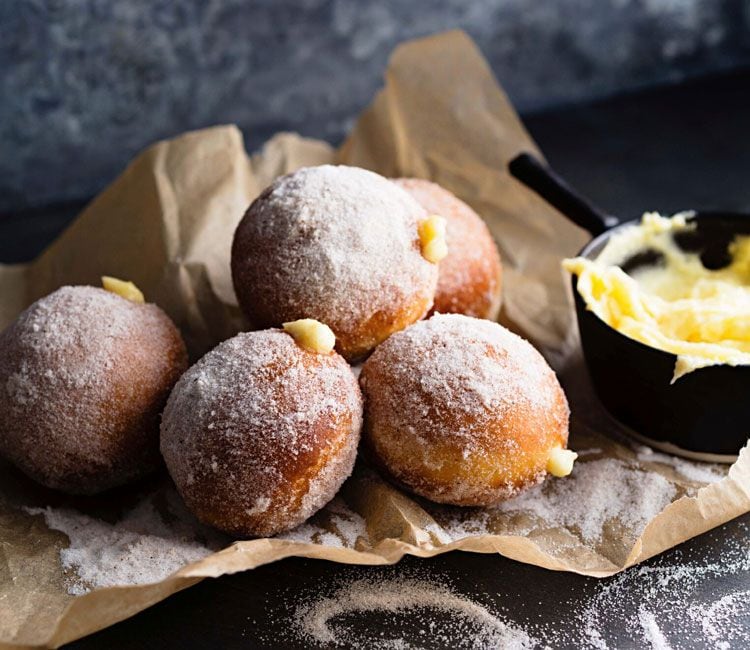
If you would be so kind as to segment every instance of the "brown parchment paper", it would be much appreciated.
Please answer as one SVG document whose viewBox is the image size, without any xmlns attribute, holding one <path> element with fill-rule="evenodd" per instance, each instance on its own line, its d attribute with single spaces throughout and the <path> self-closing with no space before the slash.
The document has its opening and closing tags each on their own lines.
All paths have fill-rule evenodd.
<svg viewBox="0 0 750 650">
<path fill-rule="evenodd" d="M 687 479 L 667 463 L 639 458 L 595 400 L 581 360 L 560 258 L 574 254 L 588 237 L 506 174 L 506 163 L 522 149 L 538 152 L 474 44 L 461 32 L 452 32 L 405 44 L 396 50 L 387 70 L 385 86 L 340 150 L 291 134 L 278 134 L 258 154 L 247 157 L 240 132 L 231 125 L 207 129 L 154 145 L 139 156 L 36 261 L 26 266 L 0 266 L 0 327 L 6 326 L 27 304 L 64 284 L 97 283 L 103 273 L 131 279 L 170 314 L 184 333 L 193 359 L 245 326 L 230 285 L 229 254 L 233 229 L 251 200 L 277 175 L 308 165 L 335 161 L 367 167 L 389 176 L 416 176 L 436 180 L 468 202 L 486 219 L 500 246 L 505 272 L 503 322 L 531 339 L 558 369 L 573 410 L 571 447 L 593 450 L 579 461 L 579 468 L 592 459 L 612 458 L 671 482 L 676 499 L 642 528 L 630 530 L 609 521 L 594 543 L 575 529 L 516 513 L 444 508 L 399 492 L 361 462 L 337 499 L 364 520 L 367 530 L 354 541 L 339 534 L 332 506 L 315 516 L 312 524 L 329 533 L 303 541 L 264 539 L 235 542 L 155 584 L 109 587 L 78 596 L 69 595 L 58 552 L 69 544 L 65 534 L 48 528 L 42 516 L 29 514 L 21 508 L 65 505 L 93 510 L 110 521 L 131 497 L 126 490 L 83 504 L 36 486 L 5 464 L 0 467 L 0 646 L 56 646 L 121 620 L 202 579 L 251 568 L 293 555 L 357 564 L 392 564 L 406 553 L 426 557 L 456 549 L 502 555 L 534 565 L 595 576 L 611 575 L 750 510 L 750 454 L 746 449 L 721 481 L 707 484 Z M 459 517 L 465 532 L 450 539 L 444 532 Z"/>
</svg>

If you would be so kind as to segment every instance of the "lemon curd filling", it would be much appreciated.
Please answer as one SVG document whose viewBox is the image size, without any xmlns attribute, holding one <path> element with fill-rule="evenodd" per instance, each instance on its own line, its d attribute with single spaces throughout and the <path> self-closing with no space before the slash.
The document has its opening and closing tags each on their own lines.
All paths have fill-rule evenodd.
<svg viewBox="0 0 750 650">
<path fill-rule="evenodd" d="M 563 267 L 578 278 L 577 287 L 589 310 L 622 334 L 655 348 L 678 355 L 672 382 L 699 368 L 714 365 L 750 365 L 750 236 L 737 236 L 730 246 L 731 264 L 718 270 L 709 270 L 703 266 L 698 253 L 685 252 L 674 242 L 674 233 L 695 229 L 682 213 L 669 218 L 653 213 L 645 213 L 640 223 L 614 234 L 595 261 L 580 257 L 564 260 Z M 627 273 L 619 265 L 642 251 L 656 251 L 663 257 L 658 264 L 640 266 Z"/>
</svg>

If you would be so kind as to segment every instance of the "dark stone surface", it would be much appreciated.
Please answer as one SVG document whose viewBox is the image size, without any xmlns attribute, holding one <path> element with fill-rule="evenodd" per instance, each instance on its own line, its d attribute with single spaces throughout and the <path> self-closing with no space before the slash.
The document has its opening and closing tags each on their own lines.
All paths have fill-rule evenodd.
<svg viewBox="0 0 750 650">
<path fill-rule="evenodd" d="M 364 578 L 386 579 L 407 575 L 451 586 L 457 592 L 538 636 L 543 636 L 554 650 L 581 650 L 595 647 L 576 639 L 580 623 L 572 622 L 601 590 L 619 581 L 618 577 L 600 580 L 567 573 L 553 572 L 519 563 L 497 556 L 456 552 L 430 559 L 407 557 L 393 567 L 356 567 L 303 559 L 290 559 L 241 574 L 205 581 L 133 618 L 66 647 L 70 650 L 138 650 L 151 648 L 196 650 L 206 648 L 301 649 L 316 647 L 292 634 L 296 607 L 330 591 L 333 584 Z M 435 632 L 447 631 L 447 639 L 425 631 L 425 613 L 410 612 L 403 615 L 368 613 L 347 616 L 338 622 L 345 629 L 355 630 L 363 648 L 370 647 L 381 634 L 411 644 L 391 647 L 450 650 L 459 647 L 472 647 L 470 639 L 456 639 L 445 613 L 429 612 L 426 619 L 434 621 Z M 747 538 L 749 515 L 699 539 L 693 540 L 643 565 L 656 570 L 677 564 L 706 566 L 722 562 L 725 543 Z M 601 633 L 607 648 L 622 650 L 633 648 L 669 650 L 668 646 L 652 646 L 644 637 L 639 625 L 631 626 L 641 603 L 651 610 L 654 604 L 653 595 L 638 596 L 638 581 L 632 581 L 627 601 L 607 614 L 609 621 Z M 692 606 L 714 602 L 728 594 L 750 588 L 750 572 L 702 580 Z M 656 611 L 659 628 L 669 640 L 682 650 L 706 650 L 706 639 L 684 627 L 685 616 L 668 617 Z M 750 639 L 750 621 L 745 614 L 746 637 L 727 641 L 726 650 L 745 650 Z"/>
<path fill-rule="evenodd" d="M 18 0 L 0 5 L 0 213 L 88 197 L 101 189 L 137 151 L 153 141 L 190 129 L 223 122 L 239 123 L 251 148 L 282 128 L 338 142 L 379 85 L 386 60 L 395 45 L 406 39 L 457 27 L 466 29 L 476 40 L 519 109 L 529 110 L 750 63 L 750 5 L 744 0 L 412 0 L 352 0 L 132 0 L 114 3 L 107 0 Z"/>
<path fill-rule="evenodd" d="M 750 121 L 746 120 L 750 99 L 750 72 L 529 117 L 525 121 L 553 165 L 577 187 L 614 212 L 633 216 L 645 209 L 671 210 L 712 205 L 750 210 L 750 184 L 746 181 L 750 162 Z M 393 568 L 350 567 L 319 561 L 289 559 L 234 576 L 205 581 L 130 619 L 70 646 L 71 650 L 163 648 L 263 648 L 306 647 L 288 636 L 295 599 L 301 593 L 308 597 L 330 590 L 340 579 L 356 577 L 392 577 L 415 571 L 422 577 L 450 583 L 456 591 L 526 627 L 537 625 L 566 633 L 554 648 L 573 648 L 570 619 L 589 600 L 619 578 L 603 580 L 547 571 L 495 556 L 452 553 L 429 560 L 406 558 Z M 748 548 L 749 514 L 645 564 L 652 569 L 684 563 L 722 567 L 729 549 Z M 15 219 L 0 224 L 0 260 L 31 257 L 70 215 L 70 209 L 45 218 L 40 214 L 26 221 Z M 608 623 L 603 633 L 610 648 L 649 648 L 641 629 L 628 622 L 642 601 L 654 609 L 639 581 L 633 580 L 623 594 L 629 597 L 606 613 Z M 421 635 L 425 623 L 411 616 L 364 616 L 347 617 L 346 623 L 356 629 L 365 645 L 379 632 L 397 624 L 399 633 L 418 647 L 455 647 Z M 750 572 L 714 575 L 710 571 L 689 596 L 693 606 L 711 603 L 730 593 L 750 590 Z M 663 611 L 654 611 L 659 628 L 682 649 L 705 648 L 705 639 L 693 634 Z M 727 643 L 729 648 L 747 648 L 750 643 L 750 620 L 740 617 L 745 633 Z M 439 626 L 446 622 L 433 612 L 433 621 Z M 16 233 L 25 233 L 24 243 L 19 246 Z M 36 237 L 33 223 L 45 225 Z"/>
</svg>

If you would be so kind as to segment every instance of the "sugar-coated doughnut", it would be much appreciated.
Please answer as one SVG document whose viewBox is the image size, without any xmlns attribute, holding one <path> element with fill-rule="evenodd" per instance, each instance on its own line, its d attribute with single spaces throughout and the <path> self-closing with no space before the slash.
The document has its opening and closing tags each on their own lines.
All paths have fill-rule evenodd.
<svg viewBox="0 0 750 650">
<path fill-rule="evenodd" d="M 429 213 L 442 216 L 447 222 L 447 255 L 439 264 L 438 284 L 432 311 L 440 313 L 459 313 L 480 318 L 494 320 L 498 317 L 501 303 L 502 269 L 499 252 L 490 232 L 485 223 L 473 209 L 453 194 L 436 183 L 416 178 L 402 178 L 393 180 L 398 185 L 410 193 Z"/>
<path fill-rule="evenodd" d="M 105 290 L 87 286 L 66 286 L 32 304 L 0 336 L 0 452 L 29 476 L 46 486 L 72 493 L 91 494 L 129 482 L 155 469 L 159 464 L 159 417 L 170 391 L 187 365 L 187 354 L 180 333 L 166 314 L 157 305 L 136 303 Z"/>
<path fill-rule="evenodd" d="M 364 441 L 370 458 L 398 483 L 433 501 L 458 505 L 492 505 L 544 479 L 551 453 L 567 444 L 569 411 L 565 395 L 556 377 L 541 355 L 526 341 L 494 322 L 458 315 L 436 315 L 388 338 L 365 362 L 360 377 L 366 403 Z"/>
<path fill-rule="evenodd" d="M 362 421 L 362 397 L 356 380 L 346 361 L 334 351 L 326 354 L 311 351 L 297 344 L 291 335 L 279 330 L 266 330 L 240 334 L 218 345 L 187 371 L 172 392 L 162 419 L 161 449 L 171 476 L 187 505 L 201 521 L 236 536 L 269 536 L 299 525 L 328 502 L 351 473 L 356 456 Z"/>
<path fill-rule="evenodd" d="M 255 200 L 239 224 L 234 237 L 231 262 L 234 286 L 241 308 L 255 327 L 279 327 L 285 322 L 311 317 L 328 325 L 336 335 L 338 351 L 348 360 L 362 357 L 393 332 L 400 330 L 424 316 L 432 305 L 438 274 L 437 265 L 426 260 L 421 252 L 418 224 L 427 216 L 423 208 L 406 192 L 378 174 L 354 167 L 325 165 L 301 169 L 278 179 Z"/>
</svg>

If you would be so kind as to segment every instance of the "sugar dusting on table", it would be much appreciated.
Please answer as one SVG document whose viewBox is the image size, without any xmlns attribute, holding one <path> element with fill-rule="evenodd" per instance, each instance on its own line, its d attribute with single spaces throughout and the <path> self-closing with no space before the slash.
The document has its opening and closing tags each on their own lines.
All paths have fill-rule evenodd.
<svg viewBox="0 0 750 650">
<path fill-rule="evenodd" d="M 746 634 L 742 632 L 750 625 L 750 589 L 727 594 L 714 603 L 707 605 L 701 605 L 690 610 L 689 617 L 700 624 L 702 633 L 707 641 L 720 650 L 729 650 L 732 646 L 732 641 L 747 641 Z M 742 629 L 738 626 L 737 621 L 744 620 L 746 624 Z"/>
<path fill-rule="evenodd" d="M 341 624 L 342 618 L 353 615 L 376 612 L 392 616 L 398 614 L 408 615 L 410 619 L 417 614 L 438 613 L 430 619 L 420 618 L 424 623 L 422 633 L 432 645 L 457 648 L 478 648 L 529 649 L 539 646 L 539 641 L 480 604 L 456 592 L 438 581 L 411 577 L 369 578 L 358 579 L 342 584 L 331 594 L 300 605 L 293 615 L 293 634 L 302 640 L 330 647 L 367 648 L 407 648 L 418 647 L 400 638 L 392 638 L 393 625 L 371 627 L 372 634 L 367 638 Z"/>
<path fill-rule="evenodd" d="M 660 628 L 654 613 L 642 605 L 638 610 L 638 617 L 643 635 L 647 641 L 654 650 L 669 650 L 672 649 L 664 634 Z"/>
<path fill-rule="evenodd" d="M 614 641 L 606 642 L 619 630 L 621 634 L 635 634 L 648 647 L 660 650 L 700 647 L 724 649 L 747 647 L 747 630 L 750 625 L 750 603 L 747 589 L 735 589 L 733 585 L 746 585 L 750 577 L 750 546 L 748 525 L 740 524 L 740 534 L 724 539 L 719 557 L 706 560 L 685 557 L 682 550 L 678 549 L 645 565 L 639 565 L 600 583 L 597 593 L 586 601 L 580 609 L 580 633 L 573 641 L 584 647 L 615 648 Z M 715 588 L 716 579 L 729 576 L 735 579 L 725 583 L 733 591 L 717 597 L 713 603 L 705 604 L 706 593 Z"/>
<path fill-rule="evenodd" d="M 595 593 L 582 599 L 574 587 L 564 610 L 578 612 L 563 625 L 530 618 L 517 605 L 506 615 L 491 604 L 496 595 L 478 593 L 472 596 L 457 593 L 448 580 L 413 568 L 402 572 L 398 567 L 368 568 L 366 576 L 352 570 L 336 579 L 332 587 L 293 593 L 294 605 L 283 625 L 287 637 L 312 647 L 387 648 L 391 649 L 440 647 L 495 648 L 539 648 L 566 647 L 606 649 L 620 648 L 623 638 L 631 639 L 634 646 L 663 650 L 680 650 L 697 647 L 725 650 L 747 647 L 747 630 L 750 623 L 750 591 L 741 588 L 717 598 L 712 604 L 701 604 L 701 594 L 713 587 L 715 578 L 734 575 L 737 584 L 745 584 L 750 576 L 750 546 L 747 542 L 747 525 L 740 525 L 740 534 L 725 540 L 718 561 L 683 557 L 681 549 L 597 583 Z M 399 614 L 406 623 L 400 633 Z"/>
</svg>

